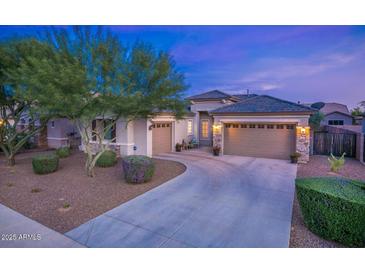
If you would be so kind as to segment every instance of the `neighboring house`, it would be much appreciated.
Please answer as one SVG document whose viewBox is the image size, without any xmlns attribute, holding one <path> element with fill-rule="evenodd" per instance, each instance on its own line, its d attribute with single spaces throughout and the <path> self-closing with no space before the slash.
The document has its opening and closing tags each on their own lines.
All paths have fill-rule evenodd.
<svg viewBox="0 0 365 274">
<path fill-rule="evenodd" d="M 337 103 L 325 103 L 323 107 L 318 110 L 323 113 L 325 117 L 324 118 L 321 123 L 321 125 L 341 126 L 344 125 L 352 125 L 353 123 L 353 117 L 350 113 L 346 105 Z"/>
<path fill-rule="evenodd" d="M 58 148 L 66 146 L 70 146 L 77 147 L 80 145 L 80 139 L 76 128 L 68 119 L 64 118 L 56 118 L 58 119 L 53 119 L 48 122 L 45 130 L 44 128 L 44 140 L 41 139 L 43 133 L 41 132 L 35 135 L 30 141 L 40 146 L 44 145 L 50 148 Z M 18 130 L 23 130 L 29 126 L 33 123 L 32 119 L 27 112 L 24 112 L 21 117 L 17 127 Z M 40 122 L 39 119 L 35 119 L 34 124 L 36 127 L 40 126 Z"/>
<path fill-rule="evenodd" d="M 50 120 L 47 124 L 47 142 L 49 148 L 58 148 L 68 146 L 74 147 L 78 147 L 81 143 L 80 137 L 75 125 L 65 118 L 59 118 Z"/>
<path fill-rule="evenodd" d="M 300 162 L 307 162 L 309 158 L 309 133 L 308 119 L 315 109 L 269 96 L 244 94 L 232 95 L 216 90 L 208 92 L 186 98 L 191 102 L 190 111 L 182 120 L 177 121 L 171 112 L 160 113 L 152 118 L 132 121 L 127 125 L 123 119 L 118 120 L 115 128 L 111 129 L 104 141 L 120 155 L 130 155 L 135 154 L 151 156 L 175 150 L 175 143 L 188 142 L 193 138 L 198 141 L 201 146 L 209 146 L 216 145 L 221 147 L 223 154 L 282 159 L 288 159 L 293 152 L 301 152 Z M 103 119 L 96 119 L 93 123 L 94 130 L 105 125 Z M 97 149 L 97 143 L 94 139 L 95 149 Z M 107 141 L 115 138 L 115 142 Z"/>
</svg>

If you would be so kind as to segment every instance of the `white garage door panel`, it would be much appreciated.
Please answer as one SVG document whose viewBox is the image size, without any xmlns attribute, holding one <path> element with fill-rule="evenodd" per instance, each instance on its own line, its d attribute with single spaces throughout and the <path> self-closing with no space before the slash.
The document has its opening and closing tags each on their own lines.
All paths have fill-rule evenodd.
<svg viewBox="0 0 365 274">
<path fill-rule="evenodd" d="M 167 122 L 158 122 L 160 123 L 155 123 L 152 129 L 152 154 L 155 155 L 162 153 L 171 152 L 172 133 L 171 132 L 172 128 L 172 124 Z"/>
<path fill-rule="evenodd" d="M 295 152 L 295 126 L 282 125 L 283 128 L 277 127 L 279 125 L 270 125 L 275 128 L 268 128 L 266 124 L 263 128 L 258 128 L 257 123 L 254 128 L 249 128 L 249 125 L 246 125 L 246 128 L 242 128 L 240 124 L 234 128 L 232 124 L 228 129 L 225 125 L 224 134 L 224 154 L 233 155 L 239 155 L 253 157 L 281 159 L 289 159 L 291 153 Z"/>
</svg>

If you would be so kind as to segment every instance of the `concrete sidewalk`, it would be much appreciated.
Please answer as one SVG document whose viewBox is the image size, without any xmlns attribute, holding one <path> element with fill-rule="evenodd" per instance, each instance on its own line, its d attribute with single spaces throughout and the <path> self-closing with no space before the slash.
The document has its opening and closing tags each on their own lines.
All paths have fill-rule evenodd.
<svg viewBox="0 0 365 274">
<path fill-rule="evenodd" d="M 0 205 L 0 248 L 6 247 L 11 248 L 18 248 L 22 247 L 35 248 L 51 248 L 80 247 L 84 247 L 84 246 L 61 234 L 53 230 L 48 228 L 41 224 L 1 204 Z"/>
</svg>

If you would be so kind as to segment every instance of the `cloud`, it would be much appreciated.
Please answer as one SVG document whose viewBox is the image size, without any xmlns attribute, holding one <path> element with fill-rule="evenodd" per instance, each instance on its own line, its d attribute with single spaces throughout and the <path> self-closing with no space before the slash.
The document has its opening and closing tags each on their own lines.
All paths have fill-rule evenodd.
<svg viewBox="0 0 365 274">
<path fill-rule="evenodd" d="M 259 89 L 263 91 L 267 91 L 274 90 L 281 88 L 281 85 L 276 84 L 272 83 L 262 83 L 259 85 Z"/>
<path fill-rule="evenodd" d="M 353 62 L 365 57 L 365 49 L 360 48 L 358 51 L 349 53 L 337 52 L 327 54 L 329 55 L 317 54 L 309 57 L 293 58 L 274 58 L 258 60 L 257 67 L 252 70 L 256 71 L 244 76 L 239 80 L 243 83 L 257 86 L 263 90 L 271 89 L 270 84 L 262 84 L 262 82 L 273 82 L 277 84 L 272 84 L 273 88 L 276 88 L 284 86 L 286 81 L 293 78 L 306 78 L 326 72 L 330 70 L 339 69 Z"/>
</svg>

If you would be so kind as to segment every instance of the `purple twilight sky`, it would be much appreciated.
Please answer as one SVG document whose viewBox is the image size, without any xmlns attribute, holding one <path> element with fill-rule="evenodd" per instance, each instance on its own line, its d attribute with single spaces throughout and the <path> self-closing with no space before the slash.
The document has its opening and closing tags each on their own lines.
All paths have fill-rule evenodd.
<svg viewBox="0 0 365 274">
<path fill-rule="evenodd" d="M 345 103 L 351 108 L 355 107 L 360 101 L 365 100 L 365 26 L 107 26 L 114 32 L 118 33 L 122 41 L 127 44 L 131 44 L 137 40 L 151 42 L 156 48 L 169 51 L 176 61 L 178 69 L 185 73 L 187 82 L 190 86 L 187 95 L 217 89 L 231 93 L 245 92 L 248 88 L 252 93 L 267 94 L 292 101 L 309 102 L 323 101 Z M 4 39 L 14 36 L 30 36 L 35 35 L 37 31 L 42 30 L 46 26 L 0 26 L 0 39 Z"/>
</svg>

